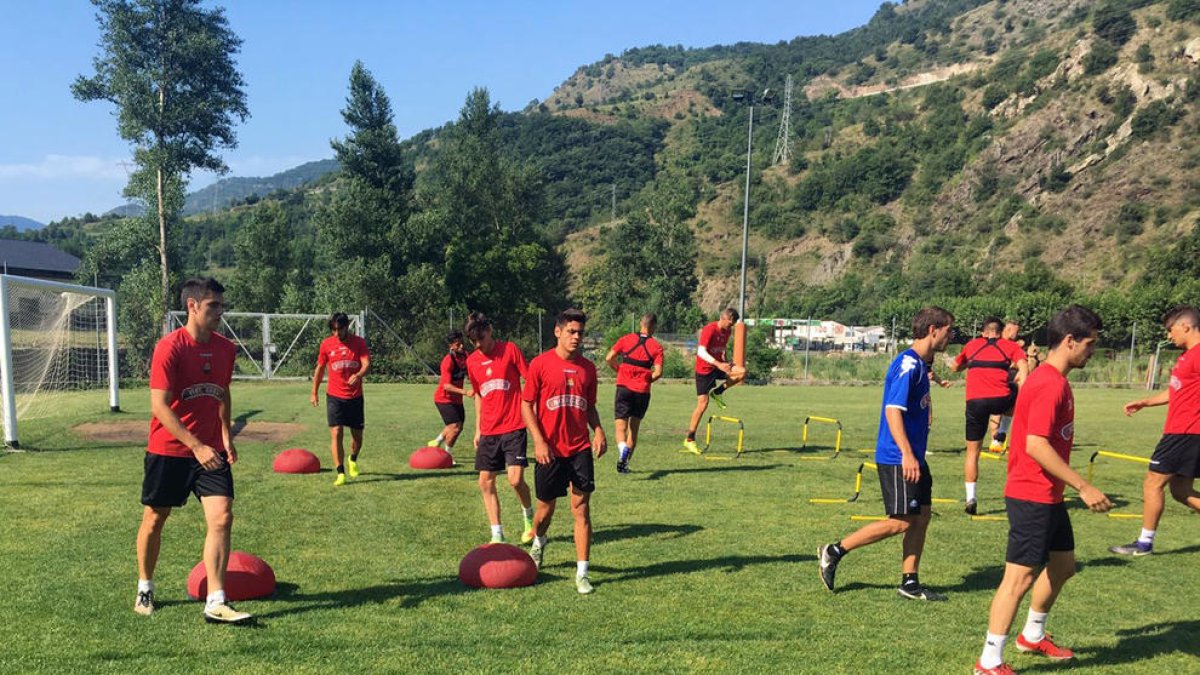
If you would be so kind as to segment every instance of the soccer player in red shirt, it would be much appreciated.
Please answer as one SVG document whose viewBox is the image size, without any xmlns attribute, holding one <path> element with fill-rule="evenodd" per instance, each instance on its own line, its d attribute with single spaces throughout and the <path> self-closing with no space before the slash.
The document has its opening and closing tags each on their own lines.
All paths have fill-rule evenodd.
<svg viewBox="0 0 1200 675">
<path fill-rule="evenodd" d="M 1154 396 L 1126 403 L 1124 413 L 1129 416 L 1146 407 L 1169 405 L 1163 435 L 1154 452 L 1143 485 L 1143 520 L 1141 533 L 1133 543 L 1108 549 L 1113 553 L 1138 556 L 1151 555 L 1157 527 L 1164 509 L 1163 488 L 1169 485 L 1172 498 L 1200 513 L 1200 494 L 1195 490 L 1194 481 L 1200 470 L 1200 310 L 1192 306 L 1180 306 L 1167 313 L 1164 322 L 1170 341 L 1177 347 L 1185 350 L 1172 371 L 1168 389 Z"/>
<path fill-rule="evenodd" d="M 732 333 L 732 328 L 739 318 L 738 312 L 732 308 L 727 308 L 721 314 L 718 321 L 708 324 L 701 330 L 698 341 L 695 371 L 697 403 L 691 417 L 684 445 L 684 449 L 697 455 L 701 452 L 695 442 L 695 433 L 711 398 L 722 408 L 727 407 L 720 397 L 727 388 L 740 383 L 745 376 L 745 371 L 726 360 L 726 348 Z"/>
<path fill-rule="evenodd" d="M 513 343 L 494 339 L 491 320 L 480 313 L 471 313 L 466 324 L 466 336 L 477 347 L 467 358 L 467 375 L 471 383 L 476 413 L 474 443 L 476 451 L 475 468 L 479 473 L 479 481 L 484 507 L 491 526 L 491 542 L 496 543 L 504 542 L 500 505 L 496 487 L 496 474 L 505 472 L 522 505 L 524 525 L 522 544 L 533 540 L 533 512 L 530 490 L 524 478 L 524 468 L 528 466 L 526 425 L 521 412 L 521 378 L 526 376 L 527 363 L 519 348 Z"/>
<path fill-rule="evenodd" d="M 652 336 L 656 328 L 657 316 L 648 312 L 641 317 L 640 332 L 627 334 L 614 343 L 606 355 L 606 363 L 617 373 L 615 401 L 615 431 L 619 452 L 616 468 L 619 473 L 629 473 L 628 464 L 636 447 L 638 431 L 648 408 L 651 396 L 651 385 L 663 376 L 663 348 Z"/>
<path fill-rule="evenodd" d="M 431 447 L 438 447 L 444 443 L 444 450 L 452 453 L 454 445 L 462 430 L 465 419 L 465 408 L 463 404 L 463 397 L 468 394 L 463 388 L 467 373 L 467 357 L 461 331 L 453 330 L 447 336 L 448 353 L 443 359 L 439 367 L 440 377 L 433 399 L 445 426 L 439 435 L 426 444 Z"/>
<path fill-rule="evenodd" d="M 230 385 L 237 348 L 217 332 L 224 311 L 223 286 L 212 278 L 193 278 L 182 284 L 181 301 L 187 311 L 187 324 L 159 340 L 153 353 L 150 377 L 151 420 L 142 491 L 143 517 L 137 536 L 138 585 L 134 611 L 147 616 L 154 612 L 153 575 L 159 555 L 162 529 L 173 508 L 185 506 L 189 493 L 195 494 L 203 509 L 207 530 L 203 551 L 208 591 L 204 611 L 207 622 L 242 623 L 251 619 L 251 615 L 235 610 L 226 600 L 224 589 L 225 573 L 231 549 L 232 505 L 234 494 L 231 466 L 238 460 L 232 438 Z"/>
<path fill-rule="evenodd" d="M 998 317 L 985 318 L 981 336 L 968 342 L 956 358 L 947 358 L 947 364 L 955 373 L 967 369 L 965 394 L 966 398 L 966 452 L 964 460 L 964 471 L 966 498 L 965 511 L 973 516 L 977 510 L 976 487 L 978 476 L 978 465 L 983 439 L 987 432 L 991 415 L 1006 415 L 1010 413 L 1015 402 L 1017 391 L 1009 385 L 1009 367 L 1015 365 L 1017 371 L 1015 382 L 1019 386 L 1027 375 L 1024 351 L 1013 341 L 1000 337 L 1004 324 Z"/>
<path fill-rule="evenodd" d="M 539 569 L 542 563 L 547 532 L 559 497 L 570 495 L 577 563 L 576 586 L 579 594 L 590 594 L 593 590 L 588 573 L 592 529 L 589 500 L 595 488 L 593 457 L 600 458 L 608 448 L 596 405 L 597 378 L 595 366 L 581 354 L 580 349 L 587 318 L 579 309 L 566 309 L 557 316 L 554 332 L 557 342 L 556 347 L 537 356 L 530 364 L 522 399 L 522 413 L 534 441 L 536 462 L 535 479 L 537 506 L 534 523 L 535 533 L 530 553 Z M 595 431 L 589 440 L 589 428 Z"/>
<path fill-rule="evenodd" d="M 1103 512 L 1113 507 L 1108 498 L 1068 465 L 1074 437 L 1074 399 L 1067 375 L 1071 370 L 1085 367 L 1093 352 L 1102 321 L 1092 310 L 1074 304 L 1053 316 L 1047 328 L 1049 351 L 1046 362 L 1030 375 L 1018 394 L 1013 421 L 1005 496 L 1010 526 L 1004 575 L 992 602 L 983 652 L 975 667 L 975 674 L 988 675 L 1014 672 L 1003 660 L 1002 650 L 1023 596 L 1032 588 L 1033 592 L 1027 621 L 1016 641 L 1018 650 L 1044 655 L 1054 660 L 1070 660 L 1074 653 L 1053 643 L 1045 630 L 1046 617 L 1063 587 L 1076 570 L 1073 530 L 1063 498 L 1064 486 L 1069 484 L 1092 511 Z"/>
<path fill-rule="evenodd" d="M 370 354 L 364 339 L 349 332 L 349 318 L 344 312 L 333 313 L 329 321 L 331 335 L 323 340 L 319 348 L 317 363 L 312 379 L 313 383 L 309 401 L 314 408 L 318 405 L 319 388 L 328 367 L 329 381 L 326 392 L 327 423 L 331 431 L 331 452 L 336 470 L 335 486 L 345 485 L 347 471 L 351 479 L 357 477 L 360 472 L 357 462 L 361 451 L 364 425 L 364 409 L 362 381 L 370 369 Z M 343 442 L 344 428 L 349 428 L 352 436 L 351 452 L 348 462 L 343 466 L 345 456 Z"/>
</svg>

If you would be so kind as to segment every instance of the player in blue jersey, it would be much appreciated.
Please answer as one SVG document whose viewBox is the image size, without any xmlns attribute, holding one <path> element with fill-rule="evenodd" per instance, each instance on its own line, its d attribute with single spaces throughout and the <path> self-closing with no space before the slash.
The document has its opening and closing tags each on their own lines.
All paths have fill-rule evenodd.
<svg viewBox="0 0 1200 675">
<path fill-rule="evenodd" d="M 949 340 L 954 316 L 940 307 L 929 307 L 918 311 L 912 322 L 914 341 L 911 348 L 898 355 L 891 363 L 886 375 L 875 457 L 887 519 L 870 523 L 841 540 L 818 548 L 820 579 L 827 589 L 833 592 L 836 571 L 840 560 L 850 551 L 903 533 L 902 581 L 897 593 L 904 598 L 918 600 L 944 600 L 946 596 L 936 593 L 919 583 L 918 570 L 931 510 L 933 481 L 925 457 L 931 417 L 928 365 L 936 352 L 943 352 Z"/>
</svg>

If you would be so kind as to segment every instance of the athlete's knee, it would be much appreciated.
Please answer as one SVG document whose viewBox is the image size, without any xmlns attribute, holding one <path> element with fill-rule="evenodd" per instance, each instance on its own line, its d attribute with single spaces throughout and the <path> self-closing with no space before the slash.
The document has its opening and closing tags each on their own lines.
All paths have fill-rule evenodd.
<svg viewBox="0 0 1200 675">
<path fill-rule="evenodd" d="M 231 530 L 233 523 L 234 517 L 231 509 L 224 509 L 209 513 L 206 519 L 210 530 L 219 531 L 226 531 Z"/>
<path fill-rule="evenodd" d="M 1187 505 L 1190 499 L 1200 496 L 1195 490 L 1193 481 L 1173 480 L 1170 483 L 1170 491 L 1173 499 L 1183 504 Z"/>
<path fill-rule="evenodd" d="M 155 531 L 160 531 L 163 527 L 170 513 L 170 508 L 146 507 L 143 518 L 143 527 Z"/>
<path fill-rule="evenodd" d="M 512 488 L 517 489 L 526 484 L 522 473 L 514 473 L 508 475 L 508 482 Z"/>
<path fill-rule="evenodd" d="M 490 492 L 495 492 L 496 482 L 494 474 L 488 473 L 481 473 L 478 482 L 480 487 L 485 493 Z"/>
</svg>

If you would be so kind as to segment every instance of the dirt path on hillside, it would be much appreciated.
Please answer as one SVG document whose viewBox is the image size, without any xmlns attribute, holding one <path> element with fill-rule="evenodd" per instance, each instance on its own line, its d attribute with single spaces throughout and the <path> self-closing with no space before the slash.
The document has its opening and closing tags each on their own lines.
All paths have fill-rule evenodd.
<svg viewBox="0 0 1200 675">
<path fill-rule="evenodd" d="M 884 83 L 851 87 L 847 87 L 832 79 L 824 76 L 817 78 L 803 89 L 810 100 L 819 98 L 831 90 L 836 90 L 840 99 L 849 99 L 870 96 L 929 85 L 947 80 L 957 75 L 973 72 L 984 66 L 991 65 L 991 61 L 953 64 L 907 77 L 899 85 L 889 86 Z"/>
</svg>

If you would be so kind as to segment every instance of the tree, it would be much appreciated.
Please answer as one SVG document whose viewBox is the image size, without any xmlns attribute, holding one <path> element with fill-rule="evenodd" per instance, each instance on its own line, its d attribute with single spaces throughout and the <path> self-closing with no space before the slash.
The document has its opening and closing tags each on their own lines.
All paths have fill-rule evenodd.
<svg viewBox="0 0 1200 675">
<path fill-rule="evenodd" d="M 138 166 L 124 193 L 154 205 L 158 223 L 161 303 L 169 308 L 170 280 L 168 232 L 170 219 L 183 204 L 168 208 L 172 184 L 180 185 L 195 168 L 224 173 L 229 169 L 215 151 L 236 146 L 235 119 L 244 121 L 249 114 L 245 101 L 244 82 L 233 61 L 242 41 L 229 29 L 223 8 L 204 9 L 199 0 L 94 0 L 101 33 L 101 54 L 92 60 L 96 73 L 90 77 L 78 76 L 70 89 L 79 101 L 107 100 L 117 106 L 119 135 L 134 146 L 134 159 Z"/>
<path fill-rule="evenodd" d="M 264 202 L 256 207 L 248 222 L 237 231 L 234 240 L 234 251 L 236 266 L 231 284 L 232 295 L 237 298 L 238 304 L 248 311 L 272 312 L 278 310 L 284 293 L 288 272 L 292 267 L 291 245 L 293 234 L 286 212 L 277 202 Z"/>
<path fill-rule="evenodd" d="M 1093 20 L 1093 32 L 1097 35 L 1118 46 L 1125 44 L 1137 32 L 1137 24 L 1127 8 L 1121 3 L 1109 1 L 1096 8 Z"/>
<path fill-rule="evenodd" d="M 356 61 L 350 74 L 350 92 L 346 106 L 341 112 L 343 119 L 354 132 L 343 140 L 330 142 L 344 173 L 365 181 L 370 186 L 397 194 L 405 193 L 412 188 L 413 173 L 404 160 L 403 150 L 399 142 L 389 98 L 360 60 Z"/>
</svg>

